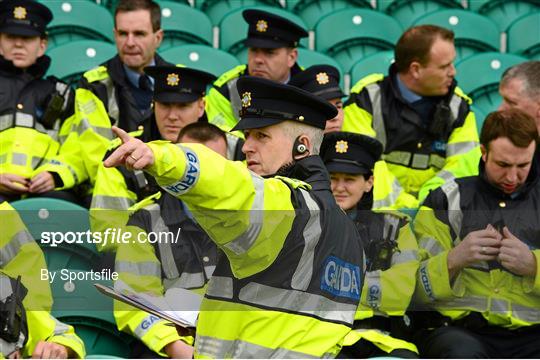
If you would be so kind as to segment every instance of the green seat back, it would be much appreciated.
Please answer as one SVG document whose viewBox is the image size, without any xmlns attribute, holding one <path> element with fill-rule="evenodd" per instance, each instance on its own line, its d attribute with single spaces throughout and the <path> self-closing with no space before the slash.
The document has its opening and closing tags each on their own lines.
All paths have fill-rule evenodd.
<svg viewBox="0 0 540 360">
<path fill-rule="evenodd" d="M 480 52 L 497 51 L 500 46 L 500 34 L 497 25 L 490 19 L 471 11 L 456 9 L 446 9 L 427 14 L 417 19 L 413 25 L 430 24 L 437 25 L 452 30 L 455 35 L 455 45 L 458 59 L 462 59 L 466 57 Z"/>
<path fill-rule="evenodd" d="M 501 32 L 506 30 L 510 25 L 514 21 L 520 17 L 529 14 L 540 11 L 540 0 L 491 0 L 487 1 L 483 0 L 474 0 L 469 2 L 469 7 L 473 10 L 493 20 L 498 25 Z"/>
<path fill-rule="evenodd" d="M 377 2 L 379 10 L 383 11 L 397 20 L 405 29 L 411 26 L 417 18 L 431 12 L 448 8 L 463 8 L 459 0 L 381 0 Z"/>
<path fill-rule="evenodd" d="M 51 314 L 62 322 L 72 325 L 77 333 L 83 340 L 88 354 L 108 355 L 126 357 L 130 356 L 130 344 L 133 340 L 129 335 L 121 333 L 117 329 L 113 313 L 113 299 L 98 292 L 99 291 L 92 285 L 97 282 L 111 287 L 113 282 L 106 280 L 102 281 L 90 280 L 76 280 L 72 282 L 60 279 L 61 273 L 56 271 L 55 280 L 51 283 L 51 288 L 54 302 Z M 75 276 L 82 276 L 85 272 L 72 271 Z"/>
<path fill-rule="evenodd" d="M 526 59 L 517 55 L 488 52 L 471 56 L 458 62 L 456 65 L 457 74 L 456 78 L 461 89 L 473 99 L 473 104 L 486 114 L 497 109 L 501 101 L 500 95 L 498 93 L 498 86 L 502 75 L 506 69 L 521 62 L 526 61 Z"/>
<path fill-rule="evenodd" d="M 540 60 L 540 10 L 538 12 L 520 17 L 511 24 L 507 32 L 508 52 L 521 55 L 530 59 L 536 60 Z"/>
<path fill-rule="evenodd" d="M 237 58 L 228 53 L 218 49 L 203 45 L 185 45 L 168 49 L 160 53 L 161 56 L 168 61 L 177 64 L 181 64 L 191 68 L 202 70 L 214 74 L 217 78 L 223 73 L 240 64 L 237 59 Z"/>
<path fill-rule="evenodd" d="M 286 18 L 305 28 L 306 26 L 302 19 L 295 15 L 285 10 L 266 6 L 252 6 L 234 9 L 224 16 L 219 26 L 220 28 L 220 39 L 219 44 L 221 49 L 228 52 L 237 57 L 238 60 L 242 63 L 247 63 L 247 49 L 244 44 L 244 41 L 247 37 L 248 25 L 242 16 L 242 12 L 247 9 L 257 9 L 267 11 Z M 308 39 L 303 37 L 300 41 L 300 47 L 308 47 Z"/>
<path fill-rule="evenodd" d="M 337 11 L 322 18 L 317 24 L 315 28 L 315 47 L 317 51 L 325 53 L 336 60 L 342 67 L 345 72 L 349 72 L 352 65 L 362 58 L 382 50 L 391 50 L 403 31 L 399 23 L 394 19 L 389 16 L 377 11 L 366 9 L 346 9 Z"/>
<path fill-rule="evenodd" d="M 476 122 L 478 133 L 480 134 L 483 124 L 487 115 L 482 109 L 478 107 L 473 105 L 471 108 L 475 115 Z"/>
<path fill-rule="evenodd" d="M 97 66 L 116 55 L 117 51 L 115 45 L 109 43 L 93 40 L 78 40 L 58 46 L 46 52 L 51 57 L 52 61 L 47 73 L 49 75 L 53 75 L 67 82 L 71 81 L 75 84 L 84 72 Z"/>
<path fill-rule="evenodd" d="M 81 1 L 73 0 L 55 1 L 39 0 L 51 10 L 54 18 L 48 26 L 49 47 L 50 49 L 56 46 L 78 40 L 91 39 L 114 43 L 114 38 L 113 34 L 114 22 L 111 13 L 104 7 L 90 1 Z"/>
<path fill-rule="evenodd" d="M 264 6 L 280 10 L 281 6 L 278 0 L 203 0 L 198 3 L 199 8 L 211 19 L 212 24 L 216 26 L 221 23 L 222 19 L 230 12 L 240 8 Z M 246 32 L 242 33 L 245 37 Z M 241 19 L 243 23 L 245 21 Z"/>
<path fill-rule="evenodd" d="M 162 51 L 172 47 L 188 44 L 203 44 L 211 46 L 213 42 L 213 34 L 212 25 L 209 18 L 202 12 L 187 5 L 170 1 L 160 1 L 162 17 L 162 28 L 165 34 L 160 47 Z"/>
<path fill-rule="evenodd" d="M 48 267 L 52 270 L 67 268 L 86 270 L 94 268 L 99 263 L 99 256 L 95 244 L 86 242 L 86 235 L 80 236 L 80 242 L 77 234 L 86 233 L 89 229 L 88 210 L 77 205 L 66 201 L 48 198 L 30 198 L 13 202 L 12 206 L 16 209 L 35 240 L 39 243 L 43 250 Z M 57 243 L 53 245 L 53 238 L 58 239 Z M 68 240 L 62 242 L 59 240 Z"/>
<path fill-rule="evenodd" d="M 358 81 L 367 76 L 373 73 L 380 73 L 386 75 L 388 74 L 388 70 L 390 66 L 394 61 L 394 51 L 382 51 L 366 57 L 360 60 L 354 64 L 351 70 L 351 86 L 354 86 Z"/>
<path fill-rule="evenodd" d="M 324 64 L 333 66 L 337 68 L 340 74 L 340 84 L 343 90 L 344 71 L 341 68 L 340 64 L 330 57 L 326 55 L 316 51 L 310 50 L 303 48 L 298 48 L 298 64 L 305 69 L 311 66 Z"/>
<path fill-rule="evenodd" d="M 288 9 L 292 12 L 300 16 L 306 23 L 309 29 L 314 29 L 315 26 L 319 19 L 328 14 L 338 10 L 349 8 L 371 8 L 371 3 L 367 0 L 326 0 L 322 1 L 318 0 L 288 0 L 286 4 Z"/>
</svg>

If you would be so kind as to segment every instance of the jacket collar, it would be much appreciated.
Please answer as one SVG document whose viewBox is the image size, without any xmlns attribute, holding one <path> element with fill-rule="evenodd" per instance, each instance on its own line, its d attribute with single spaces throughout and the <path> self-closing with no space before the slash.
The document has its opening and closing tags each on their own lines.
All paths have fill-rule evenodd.
<svg viewBox="0 0 540 360">
<path fill-rule="evenodd" d="M 109 75 L 114 83 L 122 87 L 128 86 L 128 79 L 124 69 L 123 64 L 118 54 L 114 57 L 105 63 L 106 66 L 109 71 Z M 174 65 L 167 62 L 161 57 L 156 53 L 154 57 L 154 61 L 156 66 L 167 65 Z"/>
<path fill-rule="evenodd" d="M 330 178 L 322 159 L 317 155 L 315 156 L 311 156 L 298 160 L 288 169 L 284 175 L 290 178 L 301 180 L 311 185 L 314 191 L 325 190 L 330 190 Z"/>
<path fill-rule="evenodd" d="M 50 57 L 44 55 L 37 59 L 35 63 L 25 70 L 18 68 L 14 65 L 12 61 L 6 59 L 0 55 L 0 71 L 12 74 L 17 75 L 25 73 L 29 74 L 35 78 L 42 78 L 46 73 L 50 65 L 51 61 Z"/>
</svg>

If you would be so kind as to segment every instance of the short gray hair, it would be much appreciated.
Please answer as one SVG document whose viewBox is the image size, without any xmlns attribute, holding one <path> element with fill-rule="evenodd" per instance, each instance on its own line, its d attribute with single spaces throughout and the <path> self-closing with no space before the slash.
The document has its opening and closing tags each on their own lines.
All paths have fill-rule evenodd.
<svg viewBox="0 0 540 360">
<path fill-rule="evenodd" d="M 295 121 L 286 121 L 282 123 L 284 133 L 285 132 L 294 141 L 298 137 L 302 135 L 306 135 L 311 141 L 313 145 L 313 149 L 309 149 L 311 155 L 318 155 L 323 138 L 324 134 L 323 130 L 312 126 Z"/>
<path fill-rule="evenodd" d="M 518 79 L 522 81 L 524 88 L 522 89 L 524 94 L 530 98 L 534 99 L 540 96 L 540 61 L 528 61 L 513 66 L 509 68 L 503 73 L 501 81 L 503 85 L 508 81 L 512 79 Z"/>
</svg>

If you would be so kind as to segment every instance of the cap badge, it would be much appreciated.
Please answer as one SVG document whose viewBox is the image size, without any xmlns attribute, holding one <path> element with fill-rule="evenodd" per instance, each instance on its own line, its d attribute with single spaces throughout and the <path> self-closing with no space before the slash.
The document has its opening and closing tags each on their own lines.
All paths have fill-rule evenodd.
<svg viewBox="0 0 540 360">
<path fill-rule="evenodd" d="M 243 93 L 241 101 L 243 109 L 244 108 L 246 108 L 250 106 L 251 104 L 251 92 L 246 92 L 244 93 Z"/>
<path fill-rule="evenodd" d="M 14 18 L 17 19 L 21 20 L 26 19 L 27 13 L 26 7 L 18 6 L 14 8 L 13 13 Z"/>
<path fill-rule="evenodd" d="M 348 142 L 343 140 L 339 140 L 341 141 L 337 141 L 335 147 L 337 153 L 346 153 L 348 150 Z"/>
<path fill-rule="evenodd" d="M 329 77 L 327 73 L 325 72 L 321 72 L 316 75 L 316 80 L 320 85 L 324 85 L 329 83 Z"/>
<path fill-rule="evenodd" d="M 266 32 L 268 28 L 268 24 L 267 21 L 260 19 L 262 20 L 258 20 L 256 24 L 256 30 L 259 32 Z"/>
<path fill-rule="evenodd" d="M 178 86 L 180 79 L 177 73 L 171 73 L 167 75 L 167 84 L 170 86 Z"/>
</svg>

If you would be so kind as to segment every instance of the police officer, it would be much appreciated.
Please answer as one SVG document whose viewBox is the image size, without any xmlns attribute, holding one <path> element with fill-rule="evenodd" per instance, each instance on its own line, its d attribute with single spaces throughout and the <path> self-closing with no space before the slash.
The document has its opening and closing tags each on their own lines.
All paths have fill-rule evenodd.
<svg viewBox="0 0 540 360">
<path fill-rule="evenodd" d="M 119 275 L 119 280 L 134 290 L 146 293 L 162 294 L 172 288 L 185 288 L 204 294 L 205 287 L 216 266 L 218 253 L 216 246 L 196 222 L 185 204 L 180 200 L 164 191 L 142 201 L 131 208 L 134 213 L 130 218 L 126 230 L 131 231 L 136 238 L 152 233 L 162 240 L 158 244 L 140 243 L 119 246 L 116 251 L 115 268 Z M 177 333 L 175 328 L 169 326 L 163 321 L 159 321 L 153 316 L 142 311 L 137 311 L 121 303 L 115 303 L 115 317 L 119 329 L 134 335 L 147 347 L 143 349 L 136 346 L 131 357 L 154 357 L 158 354 L 172 358 L 191 358 L 193 351 L 193 337 L 186 334 L 182 336 Z M 183 128 L 177 141 L 204 144 L 225 158 L 227 150 L 225 133 L 215 125 L 204 122 L 196 122 Z M 179 239 L 174 242 L 165 240 L 169 233 Z M 143 267 L 149 268 L 150 264 L 157 270 L 151 275 Z"/>
<path fill-rule="evenodd" d="M 414 227 L 419 242 L 421 258 L 417 281 L 416 299 L 419 307 L 433 310 L 421 324 L 424 329 L 418 332 L 417 341 L 422 357 L 431 358 L 536 358 L 540 356 L 540 283 L 539 200 L 540 192 L 538 170 L 533 158 L 538 142 L 538 133 L 534 119 L 520 110 L 512 109 L 490 113 L 484 122 L 480 138 L 482 154 L 478 175 L 451 181 L 429 194 L 416 217 Z"/>
<path fill-rule="evenodd" d="M 72 92 L 67 85 L 53 77 L 44 78 L 50 63 L 50 58 L 44 55 L 47 47 L 46 25 L 52 20 L 52 14 L 47 7 L 35 1 L 23 0 L 8 0 L 0 3 L 0 83 L 3 93 L 0 99 L 0 161 L 0 201 L 18 199 L 23 195 L 42 194 L 53 189 L 55 183 L 60 179 L 54 174 L 36 172 L 39 165 L 47 161 L 57 153 L 60 145 L 58 132 L 64 120 L 72 114 L 73 110 Z M 46 195 L 76 201 L 75 197 L 68 194 L 50 193 Z"/>
<path fill-rule="evenodd" d="M 313 95 L 298 88 L 255 77 L 241 77 L 237 83 L 242 105 L 241 120 L 234 130 L 244 130 L 246 138 L 244 146 L 248 168 L 238 162 L 230 162 L 200 146 L 184 144 L 180 146 L 154 143 L 146 144 L 115 128 L 124 144 L 104 162 L 106 166 L 126 165 L 152 173 L 164 189 L 185 202 L 199 224 L 226 255 L 220 259 L 208 286 L 199 315 L 195 345 L 195 356 L 216 358 L 237 357 L 278 358 L 336 356 L 350 331 L 360 297 L 363 263 L 361 242 L 355 226 L 339 208 L 332 195 L 328 176 L 318 152 L 326 121 L 336 115 L 335 107 Z M 225 177 L 228 186 L 222 186 Z"/>
<path fill-rule="evenodd" d="M 362 198 L 371 191 L 373 184 L 373 169 L 382 152 L 382 144 L 375 139 L 364 135 L 344 132 L 333 132 L 325 135 L 321 148 L 321 156 L 330 174 L 332 192 L 338 204 L 355 223 L 363 239 L 367 265 L 366 280 L 362 289 L 361 304 L 356 315 L 354 326 L 355 331 L 351 334 L 354 344 L 343 348 L 340 357 L 364 358 L 380 356 L 415 358 L 418 353 L 416 346 L 409 341 L 413 335 L 409 327 L 410 322 L 405 315 L 415 288 L 415 276 L 418 265 L 417 256 L 417 243 L 407 218 L 398 212 L 366 210 L 362 208 Z"/>
<path fill-rule="evenodd" d="M 309 35 L 302 27 L 285 18 L 262 10 L 245 10 L 242 15 L 248 24 L 248 32 L 245 44 L 248 48 L 248 64 L 237 66 L 220 76 L 209 93 L 207 99 L 207 109 L 210 122 L 217 125 L 226 131 L 231 130 L 237 123 L 239 119 L 238 113 L 241 108 L 241 100 L 238 95 L 236 82 L 239 78 L 247 75 L 259 77 L 283 83 L 288 83 L 289 79 L 301 70 L 296 62 L 298 57 L 297 47 L 300 39 Z"/>
<path fill-rule="evenodd" d="M 73 327 L 60 322 L 50 315 L 53 301 L 48 281 L 41 280 L 41 269 L 47 269 L 44 256 L 42 251 L 27 229 L 16 210 L 5 201 L 0 206 L 0 213 L 2 220 L 2 231 L 0 235 L 0 247 L 2 251 L 0 258 L 0 326 L 0 357 L 18 358 L 22 357 L 43 358 L 85 358 L 85 352 L 84 342 L 74 333 Z"/>
<path fill-rule="evenodd" d="M 462 93 L 454 80 L 455 70 L 453 63 L 455 59 L 454 34 L 449 30 L 434 25 L 421 25 L 406 30 L 395 46 L 395 62 L 390 66 L 388 75 L 373 74 L 361 80 L 353 87 L 344 109 L 345 116 L 343 130 L 376 137 L 383 145 L 383 159 L 387 164 L 389 181 L 383 197 L 375 199 L 377 208 L 395 203 L 400 196 L 402 207 L 415 208 L 430 190 L 442 184 L 448 179 L 476 174 L 476 166 L 480 155 L 475 118 L 470 109 L 471 100 Z"/>
<path fill-rule="evenodd" d="M 57 172 L 61 178 L 63 188 L 70 188 L 86 181 L 86 199 L 89 205 L 99 166 L 113 136 L 111 126 L 116 125 L 129 132 L 137 130 L 140 126 L 147 127 L 152 121 L 152 95 L 154 80 L 143 72 L 144 68 L 153 65 L 170 65 L 156 53 L 163 37 L 161 26 L 161 14 L 159 5 L 151 0 L 120 0 L 115 10 L 115 24 L 114 33 L 118 54 L 100 66 L 86 72 L 81 79 L 75 98 L 77 111 L 71 128 L 58 156 L 40 170 Z"/>
<path fill-rule="evenodd" d="M 326 123 L 325 133 L 336 131 L 340 131 L 343 123 L 343 103 L 342 99 L 345 95 L 339 85 L 340 79 L 339 71 L 335 67 L 328 65 L 314 65 L 297 74 L 291 78 L 289 84 L 303 89 L 323 98 L 335 106 L 338 111 L 337 115 Z"/>
<path fill-rule="evenodd" d="M 154 114 L 150 118 L 150 122 L 144 129 L 134 133 L 144 141 L 163 140 L 176 142 L 180 132 L 186 125 L 200 121 L 207 122 L 204 97 L 207 86 L 215 80 L 215 76 L 206 72 L 184 67 L 168 66 L 145 67 L 144 73 L 154 78 L 153 103 Z M 132 171 L 122 167 L 114 169 L 105 168 L 101 163 L 98 171 L 91 204 L 91 227 L 93 231 L 102 231 L 114 224 L 121 226 L 126 224 L 128 213 L 128 208 L 146 197 L 157 193 L 159 189 L 152 176 L 147 176 L 141 171 Z M 109 144 L 109 154 L 120 144 L 119 138 Z"/>
</svg>

